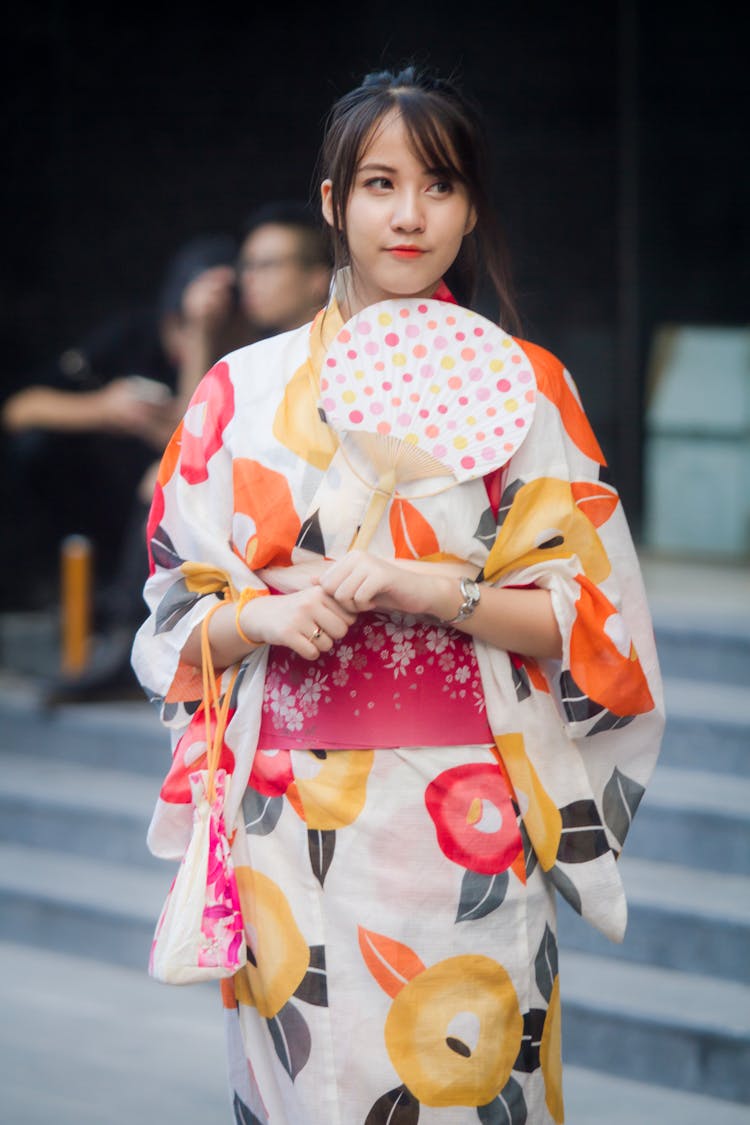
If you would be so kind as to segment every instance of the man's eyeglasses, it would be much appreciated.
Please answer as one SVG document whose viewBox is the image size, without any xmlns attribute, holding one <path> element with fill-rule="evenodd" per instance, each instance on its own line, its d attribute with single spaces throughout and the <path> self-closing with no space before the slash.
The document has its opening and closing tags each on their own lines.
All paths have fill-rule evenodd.
<svg viewBox="0 0 750 1125">
<path fill-rule="evenodd" d="M 299 255 L 288 255 L 281 257 L 258 259 L 242 259 L 236 264 L 238 273 L 265 272 L 281 268 L 288 265 L 296 263 L 303 266 L 307 264 Z"/>
</svg>

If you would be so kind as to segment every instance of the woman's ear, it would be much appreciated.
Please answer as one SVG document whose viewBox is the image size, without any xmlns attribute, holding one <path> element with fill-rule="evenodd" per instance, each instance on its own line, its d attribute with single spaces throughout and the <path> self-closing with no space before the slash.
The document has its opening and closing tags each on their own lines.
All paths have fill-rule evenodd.
<svg viewBox="0 0 750 1125">
<path fill-rule="evenodd" d="M 470 209 L 465 228 L 464 235 L 470 234 L 475 228 L 477 220 L 477 216 L 476 209 L 472 206 Z"/>
<path fill-rule="evenodd" d="M 321 196 L 321 206 L 323 217 L 330 226 L 334 226 L 333 204 L 332 195 L 332 180 L 326 179 L 321 184 L 320 190 Z"/>
</svg>

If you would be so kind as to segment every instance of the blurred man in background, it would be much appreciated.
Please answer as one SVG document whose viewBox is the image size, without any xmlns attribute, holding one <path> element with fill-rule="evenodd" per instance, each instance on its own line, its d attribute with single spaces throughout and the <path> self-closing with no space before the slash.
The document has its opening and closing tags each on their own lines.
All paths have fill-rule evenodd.
<svg viewBox="0 0 750 1125">
<path fill-rule="evenodd" d="M 241 231 L 238 257 L 235 266 L 218 265 L 206 271 L 186 289 L 183 305 L 190 328 L 190 345 L 182 375 L 183 396 L 186 403 L 198 382 L 221 352 L 216 342 L 223 335 L 237 305 L 260 338 L 295 328 L 310 321 L 327 300 L 331 277 L 331 258 L 329 238 L 320 221 L 306 204 L 295 200 L 263 205 L 249 216 Z"/>
<path fill-rule="evenodd" d="M 102 582 L 110 581 L 118 566 L 128 510 L 144 474 L 163 449 L 180 415 L 179 387 L 190 343 L 181 300 L 188 283 L 211 266 L 235 260 L 236 244 L 230 236 L 213 235 L 190 239 L 170 261 L 154 303 L 116 311 L 76 346 L 68 349 L 47 366 L 22 378 L 10 378 L 10 389 L 0 406 L 4 473 L 13 486 L 9 490 L 10 521 L 19 551 L 14 581 L 3 584 L 5 609 L 43 608 L 56 601 L 58 553 L 61 538 L 74 532 L 89 537 L 95 549 L 97 572 Z M 234 324 L 226 320 L 227 345 Z"/>
<path fill-rule="evenodd" d="M 179 368 L 175 386 L 175 400 L 181 417 L 202 376 L 228 350 L 226 341 L 233 341 L 234 347 L 301 326 L 311 320 L 327 300 L 331 281 L 331 257 L 327 232 L 305 203 L 293 201 L 267 204 L 251 214 L 241 231 L 238 254 L 233 262 L 220 261 L 194 274 L 180 290 L 181 344 Z M 130 667 L 131 637 L 145 615 L 142 591 L 148 568 L 145 527 L 159 461 L 153 461 L 140 482 L 116 577 L 107 590 L 103 637 L 99 639 L 89 669 L 74 679 L 60 679 L 47 694 L 47 703 L 84 702 L 142 694 Z"/>
</svg>

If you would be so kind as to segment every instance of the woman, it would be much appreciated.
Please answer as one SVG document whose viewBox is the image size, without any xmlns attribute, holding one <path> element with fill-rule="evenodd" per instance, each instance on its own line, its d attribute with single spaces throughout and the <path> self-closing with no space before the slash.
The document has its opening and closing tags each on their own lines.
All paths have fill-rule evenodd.
<svg viewBox="0 0 750 1125">
<path fill-rule="evenodd" d="M 190 831 L 189 772 L 200 764 L 205 728 L 200 700 L 201 624 L 209 610 L 208 639 L 216 668 L 239 668 L 220 763 L 233 776 L 227 806 L 249 947 L 248 965 L 223 987 L 236 1120 L 307 1125 L 394 1122 L 563 1122 L 554 889 L 614 941 L 624 935 L 625 903 L 615 861 L 657 756 L 662 724 L 658 667 L 636 559 L 616 492 L 599 478 L 604 461 L 568 376 L 557 359 L 531 343 L 511 341 L 533 368 L 539 396 L 527 438 L 503 469 L 428 498 L 409 487 L 397 491 L 368 551 L 349 550 L 367 499 L 350 479 L 334 432 L 318 414 L 321 363 L 346 320 L 382 299 L 418 297 L 453 301 L 446 276 L 466 301 L 483 265 L 498 290 L 502 322 L 513 319 L 489 206 L 483 143 L 474 109 L 453 86 L 409 71 L 373 75 L 333 106 L 323 150 L 322 211 L 333 232 L 337 258 L 335 293 L 312 325 L 235 352 L 207 373 L 164 460 L 148 529 L 154 568 L 145 590 L 152 613 L 135 640 L 134 667 L 173 732 L 174 758 L 149 831 L 157 855 L 180 856 Z M 333 485 L 350 502 L 321 502 Z"/>
</svg>

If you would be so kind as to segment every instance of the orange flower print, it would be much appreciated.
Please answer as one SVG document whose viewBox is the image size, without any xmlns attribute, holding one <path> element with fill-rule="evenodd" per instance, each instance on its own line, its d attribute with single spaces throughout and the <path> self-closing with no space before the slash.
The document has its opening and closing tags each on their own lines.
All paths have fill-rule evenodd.
<svg viewBox="0 0 750 1125">
<path fill-rule="evenodd" d="M 604 594 L 584 575 L 578 574 L 576 579 L 582 590 L 576 605 L 577 616 L 572 627 L 570 641 L 570 672 L 576 684 L 587 697 L 619 716 L 642 714 L 653 709 L 654 703 L 646 677 L 624 620 Z"/>
<path fill-rule="evenodd" d="M 440 547 L 435 532 L 427 521 L 415 507 L 403 498 L 395 497 L 391 505 L 389 520 L 391 534 L 397 558 L 418 559 L 438 554 Z"/>
<path fill-rule="evenodd" d="M 180 475 L 190 484 L 200 483 L 208 479 L 208 463 L 221 446 L 223 433 L 234 412 L 234 391 L 229 375 L 229 366 L 224 360 L 214 366 L 203 378 L 191 400 L 184 419 L 180 466 Z"/>
<path fill-rule="evenodd" d="M 569 373 L 559 359 L 543 348 L 524 340 L 516 340 L 532 362 L 539 392 L 555 404 L 560 413 L 563 424 L 569 437 L 584 454 L 601 465 L 606 465 L 606 461 L 583 409 L 577 389 Z"/>
<path fill-rule="evenodd" d="M 460 866 L 482 875 L 493 875 L 508 869 L 522 850 L 522 841 L 515 811 L 500 769 L 496 764 L 468 763 L 445 771 L 431 782 L 425 793 L 426 807 L 435 825 L 439 846 L 445 855 Z"/>
<path fill-rule="evenodd" d="M 233 462 L 233 540 L 236 551 L 253 571 L 268 566 L 290 565 L 291 552 L 300 530 L 300 519 L 296 512 L 288 481 L 282 474 L 248 458 L 236 458 Z"/>
</svg>

